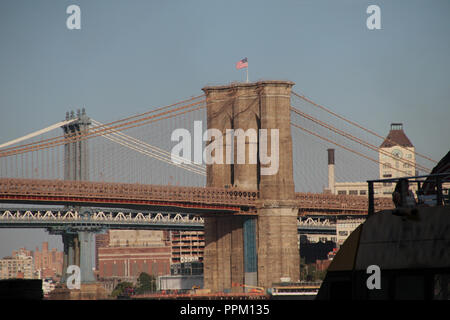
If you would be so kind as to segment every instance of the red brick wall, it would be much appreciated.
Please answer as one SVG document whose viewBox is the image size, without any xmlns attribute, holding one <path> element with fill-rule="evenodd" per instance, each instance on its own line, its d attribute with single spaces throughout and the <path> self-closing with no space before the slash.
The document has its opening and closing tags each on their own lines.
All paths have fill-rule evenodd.
<svg viewBox="0 0 450 320">
<path fill-rule="evenodd" d="M 56 275 L 62 275 L 63 261 L 63 252 L 57 251 L 55 247 L 50 251 L 48 251 L 48 243 L 43 241 L 42 248 L 40 252 L 38 246 L 34 252 L 34 266 L 35 270 L 41 270 L 42 278 L 49 278 L 47 277 L 57 278 Z"/>
<path fill-rule="evenodd" d="M 96 261 L 95 262 L 95 266 L 96 270 L 99 270 L 99 262 L 98 258 L 99 254 L 99 248 L 107 247 L 109 244 L 110 239 L 109 232 L 108 230 L 105 234 L 96 234 L 95 237 L 95 257 Z"/>
<path fill-rule="evenodd" d="M 116 277 L 137 277 L 142 271 L 156 276 L 170 274 L 170 267 L 171 251 L 170 247 L 102 247 L 98 249 L 99 275 L 100 278 Z"/>
</svg>

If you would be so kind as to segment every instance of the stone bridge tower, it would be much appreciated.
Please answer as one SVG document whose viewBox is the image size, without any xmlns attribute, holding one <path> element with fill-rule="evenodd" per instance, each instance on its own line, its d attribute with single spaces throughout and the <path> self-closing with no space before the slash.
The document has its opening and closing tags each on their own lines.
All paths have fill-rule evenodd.
<svg viewBox="0 0 450 320">
<path fill-rule="evenodd" d="M 226 187 L 260 191 L 260 200 L 256 216 L 213 216 L 205 217 L 205 240 L 204 273 L 205 287 L 215 292 L 230 289 L 234 292 L 241 292 L 243 288 L 234 284 L 258 285 L 267 288 L 285 278 L 295 281 L 299 280 L 299 253 L 297 241 L 297 211 L 294 201 L 295 195 L 293 177 L 292 143 L 290 119 L 290 96 L 293 83 L 288 81 L 262 81 L 254 83 L 236 83 L 224 86 L 206 87 L 202 89 L 206 94 L 208 128 L 219 129 L 225 138 L 230 129 L 254 130 L 267 129 L 267 144 L 258 136 L 257 141 L 245 136 L 245 164 L 236 163 L 237 148 L 236 139 L 223 139 L 222 148 L 216 148 L 217 153 L 222 151 L 224 161 L 232 149 L 233 163 L 215 164 L 207 165 L 207 187 Z M 269 165 L 264 163 L 258 154 L 256 164 L 249 161 L 255 151 L 266 147 L 270 156 L 272 143 L 271 129 L 277 129 L 279 134 L 278 169 L 274 174 L 260 174 Z"/>
</svg>

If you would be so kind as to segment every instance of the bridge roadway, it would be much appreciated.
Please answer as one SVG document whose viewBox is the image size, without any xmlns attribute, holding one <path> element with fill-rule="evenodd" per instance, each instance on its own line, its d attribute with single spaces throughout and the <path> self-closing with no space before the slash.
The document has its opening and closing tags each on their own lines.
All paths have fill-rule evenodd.
<svg viewBox="0 0 450 320">
<path fill-rule="evenodd" d="M 197 214 L 215 214 L 220 213 L 243 214 L 255 215 L 259 204 L 259 192 L 232 188 L 190 187 L 152 185 L 79 181 L 32 179 L 20 179 L 0 178 L 0 203 L 5 203 L 72 206 L 122 208 L 152 211 L 179 212 Z M 299 215 L 316 214 L 351 214 L 362 215 L 367 214 L 368 204 L 368 198 L 361 196 L 335 195 L 328 194 L 297 193 L 293 205 L 299 208 Z M 375 200 L 376 210 L 393 208 L 392 201 L 388 198 L 379 198 Z"/>
<path fill-rule="evenodd" d="M 114 209 L 110 210 L 106 209 L 83 208 L 81 212 L 71 208 L 62 209 L 60 208 L 0 208 L 0 228 L 46 228 L 52 232 L 76 230 L 84 229 L 92 231 L 103 231 L 109 229 L 171 230 L 204 231 L 204 221 L 201 216 L 182 213 L 162 213 L 144 212 L 133 210 L 126 211 Z M 297 223 L 298 233 L 331 234 L 336 234 L 336 223 L 327 218 L 321 217 L 299 217 Z"/>
</svg>

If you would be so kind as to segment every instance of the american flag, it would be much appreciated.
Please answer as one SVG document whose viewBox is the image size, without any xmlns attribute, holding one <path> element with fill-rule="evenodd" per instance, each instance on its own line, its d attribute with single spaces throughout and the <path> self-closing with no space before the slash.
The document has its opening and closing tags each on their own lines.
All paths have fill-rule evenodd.
<svg viewBox="0 0 450 320">
<path fill-rule="evenodd" d="M 238 69 L 247 68 L 248 66 L 248 62 L 247 57 L 243 59 L 236 63 L 236 69 Z"/>
</svg>

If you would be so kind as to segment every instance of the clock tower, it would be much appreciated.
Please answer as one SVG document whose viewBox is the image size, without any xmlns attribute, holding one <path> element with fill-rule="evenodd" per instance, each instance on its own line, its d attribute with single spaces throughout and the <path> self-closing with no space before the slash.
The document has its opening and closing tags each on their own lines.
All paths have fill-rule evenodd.
<svg viewBox="0 0 450 320">
<path fill-rule="evenodd" d="M 409 176 L 416 176 L 415 153 L 415 148 L 404 132 L 402 123 L 392 123 L 390 130 L 388 135 L 380 146 L 379 151 L 379 160 L 380 164 L 379 167 L 380 179 L 404 177 Z M 391 195 L 395 186 L 393 183 L 384 183 L 381 189 L 378 190 L 379 196 L 384 196 Z M 410 189 L 414 191 L 414 186 L 410 186 Z"/>
</svg>

